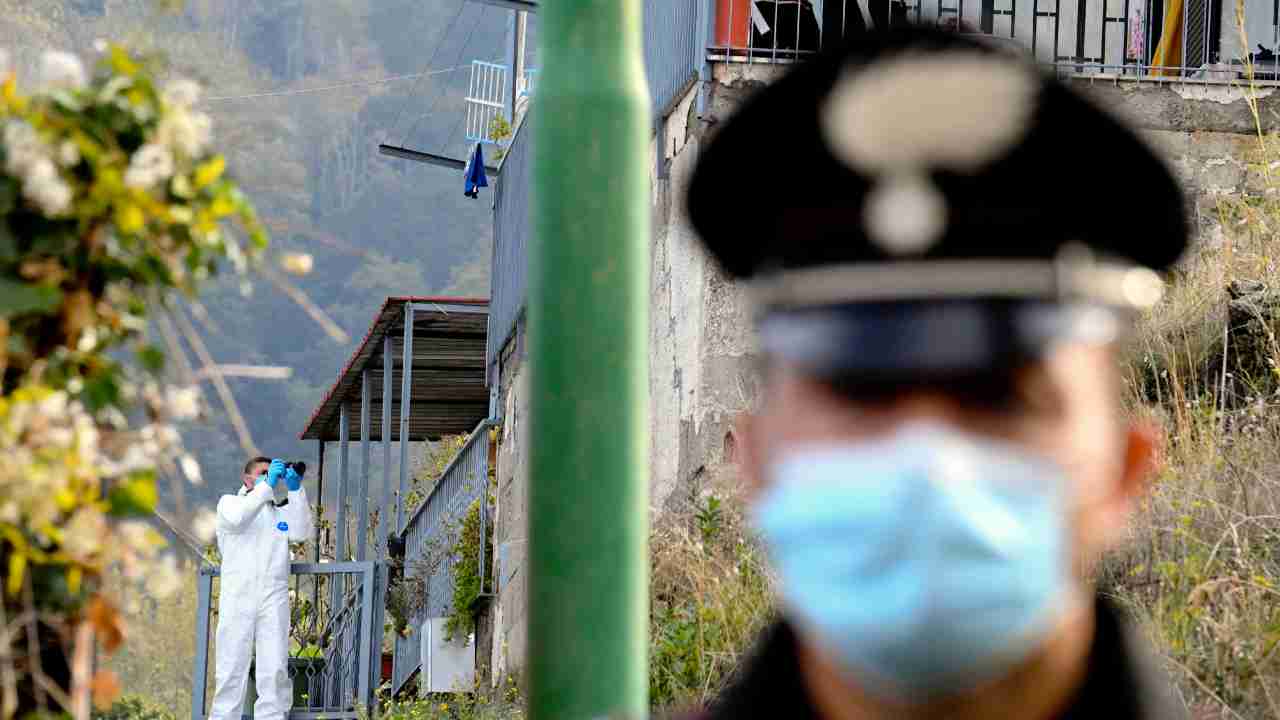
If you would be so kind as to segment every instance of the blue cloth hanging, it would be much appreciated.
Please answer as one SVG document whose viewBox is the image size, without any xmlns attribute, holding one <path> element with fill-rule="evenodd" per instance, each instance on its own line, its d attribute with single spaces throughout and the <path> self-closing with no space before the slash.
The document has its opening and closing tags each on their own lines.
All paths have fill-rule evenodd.
<svg viewBox="0 0 1280 720">
<path fill-rule="evenodd" d="M 471 198 L 478 198 L 478 189 L 482 187 L 488 187 L 487 176 L 485 170 L 484 157 L 481 144 L 477 143 L 473 154 L 465 171 L 465 180 L 464 195 Z"/>
</svg>

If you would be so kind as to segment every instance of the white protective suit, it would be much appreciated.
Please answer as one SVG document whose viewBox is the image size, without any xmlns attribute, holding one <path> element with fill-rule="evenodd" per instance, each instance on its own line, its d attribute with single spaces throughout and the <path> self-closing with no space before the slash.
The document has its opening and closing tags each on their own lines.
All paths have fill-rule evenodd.
<svg viewBox="0 0 1280 720">
<path fill-rule="evenodd" d="M 251 491 L 243 488 L 235 495 L 224 495 L 218 502 L 216 532 L 222 560 L 219 613 L 216 638 L 215 689 L 209 716 L 210 720 L 240 720 L 251 661 L 256 654 L 255 670 L 257 697 L 253 712 L 255 720 L 283 720 L 292 706 L 293 693 L 287 667 L 290 638 L 290 611 L 288 591 L 290 564 L 289 544 L 309 540 L 313 533 L 313 521 L 305 490 L 289 491 L 287 506 L 275 507 L 273 489 L 261 481 Z"/>
</svg>

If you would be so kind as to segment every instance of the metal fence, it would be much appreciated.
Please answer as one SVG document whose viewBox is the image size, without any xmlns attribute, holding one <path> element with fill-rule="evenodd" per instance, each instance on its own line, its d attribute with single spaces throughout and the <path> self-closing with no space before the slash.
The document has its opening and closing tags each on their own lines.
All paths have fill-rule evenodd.
<svg viewBox="0 0 1280 720">
<path fill-rule="evenodd" d="M 505 344 L 515 331 L 517 319 L 525 304 L 527 288 L 527 247 L 532 231 L 530 214 L 531 180 L 530 176 L 532 133 L 531 120 L 527 116 L 517 129 L 503 161 L 502 172 L 495 194 L 489 324 L 487 336 L 487 364 L 492 369 Z M 497 382 L 498 378 L 492 376 L 490 382 Z"/>
<path fill-rule="evenodd" d="M 1231 81 L 1245 70 L 1240 53 L 1233 50 L 1234 4 L 1213 0 L 1183 0 L 1177 16 L 1165 17 L 1165 0 L 897 0 L 706 0 L 715 14 L 713 37 L 708 48 L 710 59 L 735 62 L 790 62 L 870 26 L 880 27 L 899 22 L 933 25 L 969 33 L 979 33 L 1014 41 L 1030 51 L 1037 60 L 1070 72 Z M 1280 23 L 1280 6 L 1267 6 L 1271 26 L 1262 41 L 1274 43 Z M 1268 73 L 1277 63 L 1273 52 L 1250 56 Z"/>
<path fill-rule="evenodd" d="M 409 620 L 410 636 L 396 638 L 392 679 L 392 692 L 399 692 L 422 664 L 420 627 L 427 618 L 447 617 L 452 611 L 454 580 L 453 568 L 460 560 L 453 552 L 461 527 L 473 504 L 479 499 L 479 533 L 482 538 L 486 536 L 490 521 L 488 488 L 491 468 L 489 463 L 490 421 L 486 420 L 480 423 L 448 466 L 426 499 L 411 516 L 403 534 L 405 543 L 404 570 L 405 578 L 416 578 L 421 584 L 421 604 L 414 608 Z M 478 565 L 482 570 L 486 568 L 485 543 L 480 541 Z M 414 595 L 418 594 L 418 587 L 414 585 Z"/>
<path fill-rule="evenodd" d="M 506 119 L 507 76 L 509 75 L 507 66 L 478 60 L 473 60 L 467 95 L 465 99 L 464 108 L 465 115 L 464 136 L 470 143 L 501 144 L 494 136 L 495 122 L 498 118 Z"/>
<path fill-rule="evenodd" d="M 651 96 L 654 120 L 659 122 L 664 114 L 696 77 L 703 58 L 702 48 L 705 44 L 700 13 L 704 9 L 706 0 L 644 0 L 644 62 Z"/>
<path fill-rule="evenodd" d="M 291 620 L 288 671 L 293 687 L 293 704 L 288 720 L 355 719 L 370 707 L 380 677 L 386 566 L 372 562 L 342 562 L 338 563 L 292 563 L 290 572 L 289 589 Z M 217 624 L 220 585 L 219 568 L 204 566 L 199 570 L 196 639 L 192 695 L 192 720 L 203 720 L 208 714 L 213 681 L 216 639 L 211 631 Z M 251 718 L 257 690 L 251 677 L 246 692 L 244 715 Z"/>
</svg>

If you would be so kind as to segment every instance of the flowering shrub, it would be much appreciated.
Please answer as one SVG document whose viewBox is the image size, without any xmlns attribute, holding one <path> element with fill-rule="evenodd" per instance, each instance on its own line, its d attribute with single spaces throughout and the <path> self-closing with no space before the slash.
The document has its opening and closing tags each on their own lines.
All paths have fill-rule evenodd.
<svg viewBox="0 0 1280 720">
<path fill-rule="evenodd" d="M 113 652 L 124 639 L 123 619 L 102 578 L 110 570 L 145 586 L 148 595 L 161 600 L 182 586 L 174 556 L 161 553 L 165 540 L 144 520 L 156 511 L 158 473 L 201 483 L 200 466 L 183 448 L 176 424 L 201 413 L 201 393 L 189 375 L 176 385 L 165 371 L 166 352 L 143 337 L 148 315 L 165 315 L 178 294 L 190 295 L 227 260 L 241 274 L 266 246 L 266 235 L 247 199 L 225 173 L 225 159 L 212 150 L 211 118 L 195 110 L 200 88 L 182 78 L 158 85 L 156 63 L 117 46 L 100 46 L 97 67 L 90 73 L 73 54 L 50 52 L 42 59 L 39 88 L 26 94 L 0 54 L 0 381 L 0 711 L 0 717 L 53 708 L 88 717 L 90 696 L 105 708 L 119 689 L 110 672 L 91 673 L 94 646 Z M 212 535 L 213 519 L 208 514 L 195 519 L 193 531 L 204 541 Z"/>
</svg>

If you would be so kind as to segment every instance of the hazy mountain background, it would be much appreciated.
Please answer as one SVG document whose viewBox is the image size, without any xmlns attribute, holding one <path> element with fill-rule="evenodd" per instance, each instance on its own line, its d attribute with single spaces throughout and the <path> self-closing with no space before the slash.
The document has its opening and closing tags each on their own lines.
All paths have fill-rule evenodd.
<svg viewBox="0 0 1280 720">
<path fill-rule="evenodd" d="M 206 87 L 201 108 L 214 116 L 216 145 L 227 153 L 231 170 L 254 199 L 272 234 L 272 251 L 301 250 L 315 255 L 316 271 L 296 281 L 352 338 L 345 346 L 331 339 L 292 301 L 260 280 L 249 298 L 230 279 L 214 284 L 202 299 L 210 317 L 203 334 L 218 362 L 291 366 L 294 374 L 288 381 L 232 381 L 256 444 L 267 454 L 315 461 L 317 444 L 296 439 L 305 421 L 364 333 L 383 297 L 394 294 L 488 295 L 492 187 L 475 200 L 463 197 L 461 172 L 379 156 L 377 143 L 388 142 L 460 157 L 468 154 L 460 122 L 471 60 L 507 61 L 509 10 L 461 0 L 187 0 L 164 12 L 161 0 L 0 0 L 0 46 L 11 54 L 21 77 L 29 75 L 43 49 L 71 50 L 92 62 L 95 39 L 107 39 L 164 54 L 172 72 L 195 78 Z M 214 418 L 185 434 L 203 467 L 207 483 L 191 499 L 208 503 L 236 481 L 244 456 L 212 392 L 205 393 L 214 403 Z M 412 79 L 376 80 L 452 68 L 457 69 Z"/>
</svg>

